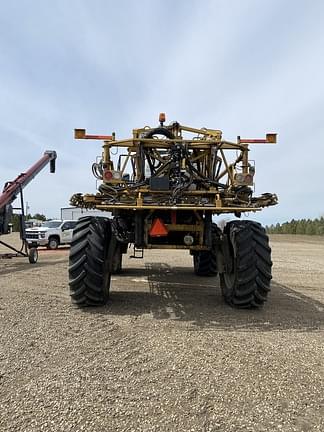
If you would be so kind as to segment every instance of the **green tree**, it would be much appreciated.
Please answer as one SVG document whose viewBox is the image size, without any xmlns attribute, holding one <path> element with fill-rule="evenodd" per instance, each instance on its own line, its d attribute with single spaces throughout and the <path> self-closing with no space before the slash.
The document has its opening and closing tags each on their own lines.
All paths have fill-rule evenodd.
<svg viewBox="0 0 324 432">
<path fill-rule="evenodd" d="M 301 234 L 301 235 L 305 234 L 306 229 L 306 225 L 304 220 L 299 220 L 296 227 L 296 234 Z"/>
<path fill-rule="evenodd" d="M 294 234 L 305 235 L 303 234 L 310 235 L 324 235 L 324 218 L 322 215 L 320 218 L 310 219 L 303 219 L 297 220 L 293 219 L 289 221 L 282 223 L 283 224 L 278 223 L 275 225 L 266 226 L 266 229 L 269 234 Z"/>
<path fill-rule="evenodd" d="M 318 225 L 316 228 L 316 235 L 322 235 L 320 236 L 324 235 L 324 225 Z"/>
<path fill-rule="evenodd" d="M 43 221 L 46 221 L 46 216 L 43 214 L 35 213 L 37 214 L 34 214 L 32 218 L 35 219 Z"/>
<path fill-rule="evenodd" d="M 275 233 L 280 234 L 282 231 L 281 226 L 278 222 L 275 227 Z"/>
<path fill-rule="evenodd" d="M 313 235 L 316 234 L 316 230 L 315 225 L 313 222 L 314 221 L 308 220 L 306 224 L 306 227 L 305 234 L 309 235 Z"/>
<path fill-rule="evenodd" d="M 19 232 L 20 230 L 20 215 L 16 214 L 13 214 L 11 220 L 11 222 L 13 226 L 13 231 L 15 232 Z"/>
</svg>

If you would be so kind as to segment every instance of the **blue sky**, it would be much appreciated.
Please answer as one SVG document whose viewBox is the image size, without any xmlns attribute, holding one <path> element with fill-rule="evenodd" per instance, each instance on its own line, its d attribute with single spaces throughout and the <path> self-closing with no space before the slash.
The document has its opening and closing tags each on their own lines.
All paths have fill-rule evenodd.
<svg viewBox="0 0 324 432">
<path fill-rule="evenodd" d="M 188 125 L 221 129 L 226 139 L 235 140 L 237 135 L 248 137 L 263 137 L 266 132 L 278 132 L 279 144 L 252 147 L 251 158 L 256 160 L 256 193 L 273 192 L 279 194 L 280 204 L 253 217 L 265 223 L 280 222 L 293 218 L 316 217 L 324 213 L 323 185 L 324 131 L 324 1 L 281 0 L 143 1 L 13 0 L 0 2 L 0 129 L 1 139 L 0 182 L 11 180 L 38 160 L 47 148 L 58 152 L 57 173 L 51 176 L 46 168 L 24 191 L 32 213 L 41 212 L 50 217 L 59 217 L 61 207 L 68 206 L 70 196 L 76 192 L 95 192 L 95 181 L 91 172 L 91 164 L 101 152 L 100 141 L 73 141 L 73 128 L 85 128 L 91 133 L 116 133 L 118 139 L 130 136 L 132 128 L 156 124 L 159 111 L 167 112 L 167 118 Z"/>
</svg>

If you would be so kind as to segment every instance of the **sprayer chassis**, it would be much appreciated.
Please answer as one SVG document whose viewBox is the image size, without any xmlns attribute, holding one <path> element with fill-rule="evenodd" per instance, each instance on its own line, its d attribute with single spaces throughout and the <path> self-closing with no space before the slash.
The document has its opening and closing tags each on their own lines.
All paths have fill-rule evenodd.
<svg viewBox="0 0 324 432">
<path fill-rule="evenodd" d="M 220 275 L 225 299 L 233 305 L 238 304 L 242 307 L 259 306 L 264 302 L 267 285 L 271 277 L 271 259 L 266 257 L 266 264 L 261 271 L 266 287 L 254 289 L 252 297 L 242 299 L 235 291 L 238 282 L 236 250 L 246 247 L 240 240 L 249 237 L 252 244 L 249 259 L 253 256 L 254 264 L 258 262 L 258 254 L 268 255 L 268 240 L 263 228 L 257 223 L 245 221 L 233 221 L 222 231 L 212 220 L 213 215 L 232 214 L 239 218 L 243 212 L 255 212 L 277 203 L 276 195 L 268 193 L 255 197 L 253 193 L 255 166 L 248 158 L 249 144 L 276 143 L 276 134 L 268 134 L 265 139 L 254 140 L 237 138 L 237 143 L 223 140 L 221 130 L 197 129 L 175 123 L 165 127 L 162 120 L 159 127 L 135 129 L 131 139 L 117 141 L 114 134 L 110 136 L 87 135 L 84 129 L 75 129 L 75 139 L 100 139 L 104 141 L 102 157 L 99 162 L 93 164 L 93 173 L 100 182 L 97 194 L 75 194 L 71 199 L 71 204 L 78 207 L 91 208 L 111 212 L 113 219 L 85 218 L 75 230 L 75 239 L 72 243 L 70 259 L 70 283 L 72 299 L 78 304 L 101 304 L 107 301 L 111 274 L 121 271 L 122 256 L 130 244 L 134 244 L 134 256 L 144 249 L 187 249 L 193 255 L 195 274 L 205 276 Z M 96 274 L 102 274 L 102 279 L 95 282 L 103 287 L 98 298 L 94 289 L 94 280 L 87 286 L 84 266 L 77 263 L 91 261 L 91 255 L 99 249 L 103 251 L 99 258 L 104 267 L 93 269 Z M 126 149 L 119 155 L 117 164 L 111 158 L 118 153 L 113 148 Z M 81 247 L 86 247 L 81 260 L 79 251 Z M 183 133 L 196 135 L 192 137 L 184 137 Z M 261 245 L 261 250 L 256 249 L 256 242 Z M 93 238 L 96 242 L 91 251 Z"/>
</svg>

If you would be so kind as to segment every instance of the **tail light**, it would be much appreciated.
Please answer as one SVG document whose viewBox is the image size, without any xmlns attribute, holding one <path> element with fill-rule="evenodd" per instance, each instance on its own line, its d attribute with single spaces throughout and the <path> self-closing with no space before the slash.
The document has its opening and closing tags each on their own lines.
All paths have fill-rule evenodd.
<svg viewBox="0 0 324 432">
<path fill-rule="evenodd" d="M 117 181 L 121 180 L 122 176 L 120 171 L 112 170 L 104 170 L 103 176 L 103 180 L 108 182 L 113 181 Z"/>
</svg>

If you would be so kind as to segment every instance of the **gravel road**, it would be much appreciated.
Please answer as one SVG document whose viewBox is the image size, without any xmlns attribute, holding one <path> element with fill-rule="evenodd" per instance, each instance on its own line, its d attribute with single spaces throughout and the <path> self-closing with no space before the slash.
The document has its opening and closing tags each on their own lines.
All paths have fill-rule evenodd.
<svg viewBox="0 0 324 432">
<path fill-rule="evenodd" d="M 193 275 L 190 254 L 180 251 L 147 251 L 144 260 L 124 259 L 124 274 L 113 278 L 111 301 L 106 308 L 79 310 L 71 306 L 67 292 L 68 247 L 53 251 L 42 250 L 37 265 L 31 265 L 23 258 L 0 261 L 0 431 L 74 431 L 104 432 L 109 431 L 216 431 L 226 432 L 255 431 L 324 431 L 324 238 L 272 236 L 274 270 L 273 291 L 267 304 L 261 311 L 234 310 L 225 305 L 221 298 L 218 278 L 201 278 Z"/>
</svg>

